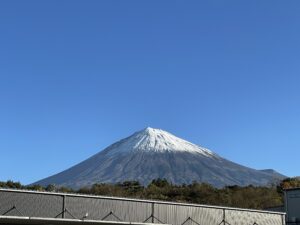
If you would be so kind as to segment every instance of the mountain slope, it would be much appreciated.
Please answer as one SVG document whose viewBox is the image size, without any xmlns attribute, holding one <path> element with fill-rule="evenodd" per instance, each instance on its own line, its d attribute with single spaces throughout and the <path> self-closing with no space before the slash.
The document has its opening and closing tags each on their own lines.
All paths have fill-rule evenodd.
<svg viewBox="0 0 300 225">
<path fill-rule="evenodd" d="M 221 157 L 209 150 L 201 147 L 179 138 L 165 131 L 151 128 L 146 128 L 112 145 L 88 159 L 60 173 L 37 182 L 36 183 L 44 186 L 49 184 L 53 184 L 67 186 L 74 188 L 78 188 L 91 185 L 95 183 L 112 183 L 121 182 L 127 180 L 137 180 L 145 185 L 157 178 L 165 178 L 174 184 L 190 183 L 194 181 L 209 183 L 217 187 L 221 187 L 227 185 L 238 185 L 243 186 L 251 184 L 254 185 L 268 185 L 282 179 L 283 175 L 274 173 L 269 171 L 261 171 L 242 166 Z"/>
</svg>

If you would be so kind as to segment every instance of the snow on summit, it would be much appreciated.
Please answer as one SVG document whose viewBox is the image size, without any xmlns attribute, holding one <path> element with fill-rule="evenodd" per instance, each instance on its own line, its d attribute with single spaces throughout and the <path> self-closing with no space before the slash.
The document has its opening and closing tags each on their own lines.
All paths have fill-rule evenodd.
<svg viewBox="0 0 300 225">
<path fill-rule="evenodd" d="M 115 183 L 127 181 L 138 181 L 144 185 L 148 185 L 153 179 L 164 178 L 175 184 L 189 184 L 195 181 L 211 184 L 216 187 L 222 187 L 230 185 L 238 185 L 242 186 L 253 185 L 268 185 L 283 179 L 284 175 L 268 171 L 261 171 L 243 166 L 221 157 L 207 149 L 191 143 L 160 129 L 155 129 L 148 127 L 129 136 L 111 145 L 89 158 L 64 171 L 34 183 L 45 186 L 52 184 L 60 185 L 75 188 L 87 187 L 97 183 Z"/>
<path fill-rule="evenodd" d="M 148 127 L 136 133 L 125 139 L 123 139 L 117 149 L 113 149 L 114 153 L 119 152 L 139 151 L 140 152 L 175 152 L 177 151 L 182 152 L 199 153 L 206 156 L 210 157 L 212 156 L 216 156 L 216 154 L 209 150 L 205 148 L 198 146 L 187 141 L 177 137 L 170 133 L 160 129 L 156 129 Z"/>
</svg>

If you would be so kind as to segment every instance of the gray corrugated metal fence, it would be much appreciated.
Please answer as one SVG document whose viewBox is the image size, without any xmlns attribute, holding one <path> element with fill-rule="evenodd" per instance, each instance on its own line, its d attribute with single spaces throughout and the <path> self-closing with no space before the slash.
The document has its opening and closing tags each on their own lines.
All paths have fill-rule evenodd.
<svg viewBox="0 0 300 225">
<path fill-rule="evenodd" d="M 0 215 L 25 216 L 31 217 L 64 218 L 76 218 L 80 219 L 84 217 L 88 214 L 87 219 L 132 222 L 142 222 L 163 223 L 177 225 L 229 225 L 251 225 L 255 224 L 262 225 L 285 225 L 284 214 L 280 213 L 263 211 L 199 205 L 154 201 L 96 196 L 69 194 L 15 190 L 0 189 Z"/>
</svg>

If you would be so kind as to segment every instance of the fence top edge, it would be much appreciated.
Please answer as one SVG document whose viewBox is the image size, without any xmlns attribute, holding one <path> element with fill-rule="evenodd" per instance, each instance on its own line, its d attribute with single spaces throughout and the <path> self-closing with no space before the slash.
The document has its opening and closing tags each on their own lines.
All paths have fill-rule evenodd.
<svg viewBox="0 0 300 225">
<path fill-rule="evenodd" d="M 242 211 L 262 213 L 269 214 L 286 215 L 286 213 L 284 212 L 280 212 L 263 210 L 249 209 L 245 208 L 227 207 L 223 206 L 207 205 L 202 204 L 184 203 L 175 202 L 163 201 L 154 200 L 140 199 L 131 198 L 117 197 L 108 196 L 92 195 L 88 195 L 72 193 L 53 192 L 41 191 L 26 190 L 20 189 L 12 189 L 0 188 L 0 192 L 16 192 L 21 193 L 40 194 L 44 195 L 65 196 L 76 197 L 85 198 L 104 199 L 111 200 L 128 201 L 133 202 L 152 203 L 166 205 L 172 205 L 187 206 L 205 208 L 215 209 L 237 211 Z"/>
</svg>

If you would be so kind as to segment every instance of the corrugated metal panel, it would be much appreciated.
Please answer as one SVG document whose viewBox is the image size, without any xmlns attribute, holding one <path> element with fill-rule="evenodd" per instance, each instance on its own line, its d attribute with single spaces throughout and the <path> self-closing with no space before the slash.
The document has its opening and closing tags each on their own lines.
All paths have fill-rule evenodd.
<svg viewBox="0 0 300 225">
<path fill-rule="evenodd" d="M 140 223 L 126 222 L 106 221 L 85 220 L 71 219 L 46 218 L 32 217 L 24 217 L 4 216 L 0 216 L 0 224 L 5 224 L 5 225 L 9 224 L 13 225 L 17 224 L 40 225 L 153 225 L 149 223 Z"/>
<path fill-rule="evenodd" d="M 14 206 L 18 209 L 12 210 L 5 215 L 16 216 L 21 216 L 20 213 L 24 216 L 35 217 L 46 217 L 53 218 L 61 213 L 60 218 L 62 217 L 62 212 L 65 206 L 67 210 L 64 214 L 65 218 L 76 218 L 81 219 L 88 213 L 87 219 L 97 220 L 118 221 L 119 219 L 124 222 L 151 222 L 153 218 L 154 223 L 164 223 L 176 225 L 181 225 L 186 222 L 184 225 L 219 225 L 223 219 L 225 211 L 225 221 L 231 225 L 251 225 L 255 223 L 259 225 L 280 225 L 284 224 L 284 214 L 272 212 L 268 212 L 240 209 L 198 205 L 172 203 L 155 201 L 137 200 L 132 199 L 110 198 L 98 196 L 77 195 L 22 191 L 14 191 L 0 190 L 0 215 L 2 215 Z M 113 214 L 109 215 L 110 211 Z M 153 212 L 154 217 L 151 217 Z"/>
<path fill-rule="evenodd" d="M 255 224 L 262 225 L 282 225 L 282 216 L 280 215 L 264 213 L 252 212 L 242 211 L 230 210 L 226 210 L 226 222 L 227 222 L 232 225 L 251 225 L 257 223 Z"/>
<path fill-rule="evenodd" d="M 219 224 L 222 220 L 222 209 L 207 208 L 199 207 L 185 206 L 175 205 L 159 204 L 155 204 L 154 210 L 155 216 L 156 217 L 163 222 L 168 224 L 179 225 L 183 224 L 185 221 L 188 221 L 184 224 L 187 225 L 192 224 L 196 222 L 200 224 L 211 225 L 215 225 Z M 193 220 L 187 220 L 189 217 Z"/>
<path fill-rule="evenodd" d="M 151 216 L 151 203 L 139 202 L 126 201 L 103 199 L 88 198 L 74 197 L 66 196 L 66 200 L 65 207 L 69 210 L 71 214 L 78 218 L 82 218 L 88 212 L 88 218 L 96 220 L 102 219 L 107 216 L 111 212 L 114 214 L 109 216 L 105 219 L 107 220 L 114 221 L 118 221 L 117 216 L 121 221 L 134 222 L 141 222 L 145 221 L 147 217 Z M 71 218 L 71 216 L 66 213 L 66 218 Z"/>
<path fill-rule="evenodd" d="M 48 217 L 52 218 L 62 212 L 63 201 L 62 196 L 53 196 L 41 194 L 20 193 L 14 192 L 10 192 L 0 191 L 0 215 L 2 215 L 7 211 L 6 215 L 13 216 L 19 216 L 24 215 L 22 216 L 37 217 Z M 10 210 L 14 205 L 17 209 Z"/>
</svg>

